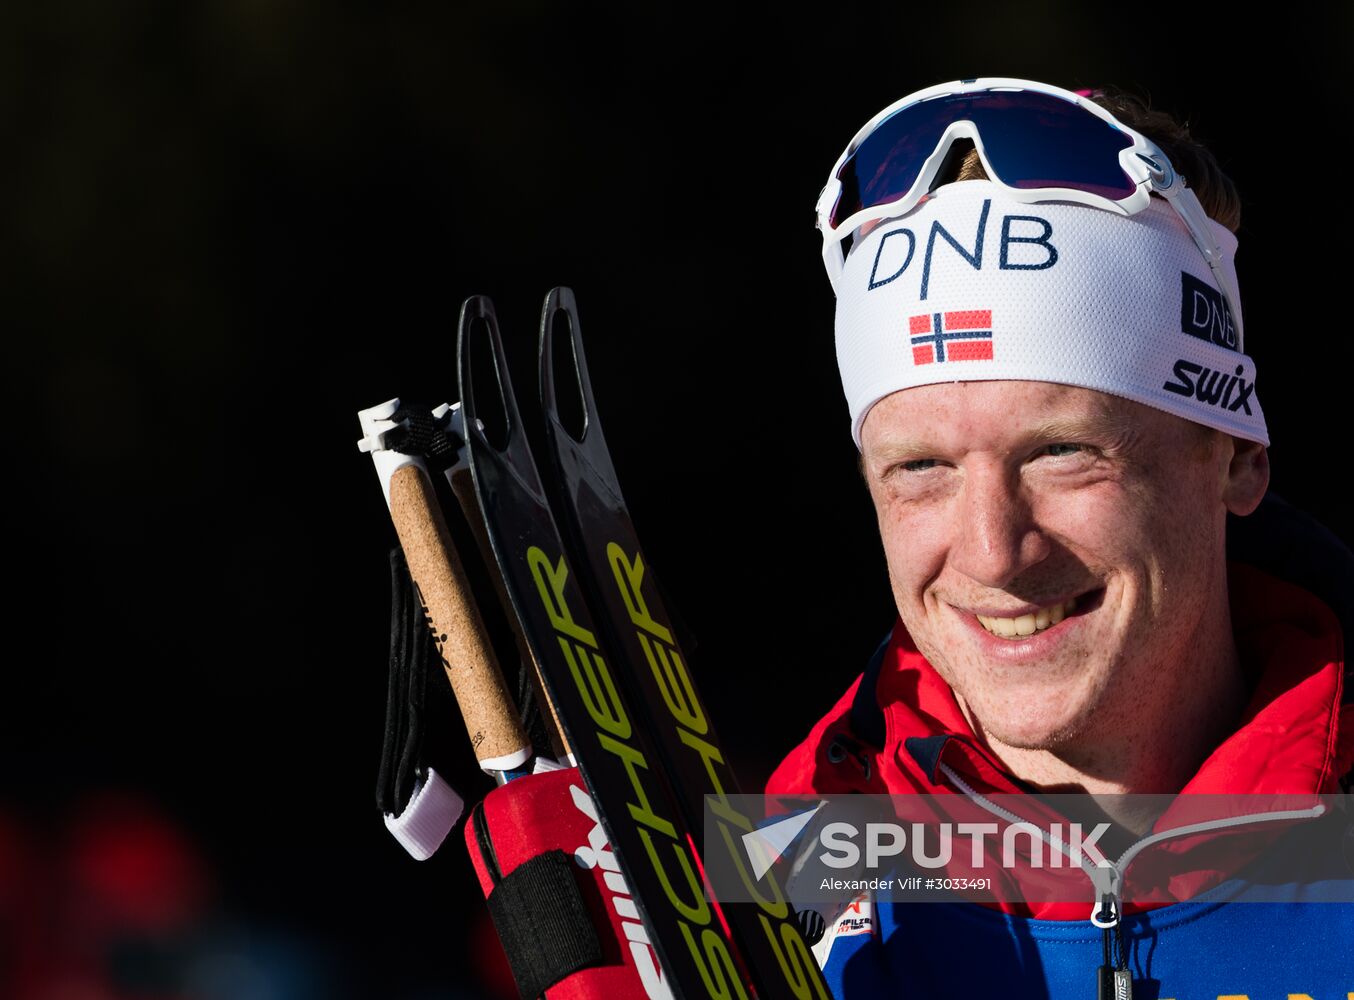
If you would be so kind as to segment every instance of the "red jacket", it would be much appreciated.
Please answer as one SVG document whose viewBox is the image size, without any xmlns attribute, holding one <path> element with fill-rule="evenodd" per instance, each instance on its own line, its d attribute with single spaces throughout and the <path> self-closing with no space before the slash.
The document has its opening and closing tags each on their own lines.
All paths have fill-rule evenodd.
<svg viewBox="0 0 1354 1000">
<path fill-rule="evenodd" d="M 1256 682 L 1239 727 L 1211 753 L 1185 787 L 1184 792 L 1217 793 L 1315 794 L 1341 792 L 1341 781 L 1354 767 L 1354 702 L 1344 704 L 1344 660 L 1341 625 L 1334 612 L 1311 592 L 1252 566 L 1230 562 L 1229 577 L 1232 623 L 1244 670 Z M 1029 791 L 981 746 L 961 712 L 951 689 L 917 650 L 900 619 L 882 656 L 874 698 L 883 716 L 883 749 L 867 746 L 859 730 L 861 677 L 777 768 L 766 786 L 769 795 L 848 792 L 956 794 L 957 790 L 938 771 L 943 761 L 981 795 Z M 1047 903 L 1020 913 L 1052 919 L 1085 919 L 1085 904 Z"/>
</svg>

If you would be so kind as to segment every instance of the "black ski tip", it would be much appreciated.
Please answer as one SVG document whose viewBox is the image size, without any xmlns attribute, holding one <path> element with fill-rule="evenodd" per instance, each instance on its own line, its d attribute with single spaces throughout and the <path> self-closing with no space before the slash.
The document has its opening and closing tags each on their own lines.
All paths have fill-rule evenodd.
<svg viewBox="0 0 1354 1000">
<path fill-rule="evenodd" d="M 491 298 L 485 295 L 472 295 L 465 300 L 462 306 L 460 324 L 463 330 L 467 319 L 473 318 L 483 318 L 489 320 L 496 328 L 497 324 L 495 308 Z"/>
<path fill-rule="evenodd" d="M 520 420 L 507 371 L 506 358 L 493 301 L 487 296 L 475 295 L 466 299 L 462 306 L 458 324 L 457 343 L 457 367 L 460 397 L 465 415 L 467 434 L 476 434 L 499 452 L 506 449 Z M 485 363 L 491 364 L 493 391 L 484 395 L 490 409 L 486 410 L 477 403 L 476 386 L 486 379 Z M 486 338 L 489 355 L 488 362 L 483 356 Z"/>
<path fill-rule="evenodd" d="M 558 404 L 559 398 L 555 367 L 554 325 L 557 312 L 564 311 L 568 316 L 571 333 L 576 315 L 576 302 L 572 290 L 565 286 L 557 286 L 548 292 L 542 306 L 538 347 L 538 359 L 541 401 L 548 421 L 560 423 Z"/>
<path fill-rule="evenodd" d="M 542 309 L 538 358 L 542 406 L 548 427 L 562 432 L 577 442 L 582 442 L 598 420 L 582 342 L 576 299 L 572 289 L 566 286 L 557 286 L 547 294 Z M 571 383 L 576 395 L 570 399 L 562 399 L 557 368 L 562 362 L 556 357 L 555 328 L 559 312 L 564 312 L 567 320 L 572 376 L 563 386 L 568 391 Z"/>
<path fill-rule="evenodd" d="M 544 309 L 552 312 L 557 309 L 563 309 L 572 314 L 576 314 L 577 310 L 576 300 L 573 290 L 567 286 L 557 286 L 548 292 L 545 300 Z"/>
<path fill-rule="evenodd" d="M 473 380 L 470 376 L 471 345 L 474 320 L 484 320 L 491 329 L 497 326 L 495 309 L 489 296 L 473 295 L 463 301 L 457 322 L 456 355 L 459 396 L 468 420 L 474 412 L 475 404 Z"/>
</svg>

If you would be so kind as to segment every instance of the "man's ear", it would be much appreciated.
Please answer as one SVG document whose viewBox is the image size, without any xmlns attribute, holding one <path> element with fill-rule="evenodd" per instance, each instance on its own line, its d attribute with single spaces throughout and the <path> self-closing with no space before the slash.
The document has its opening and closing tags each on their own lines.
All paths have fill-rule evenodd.
<svg viewBox="0 0 1354 1000">
<path fill-rule="evenodd" d="M 1229 511 L 1240 516 L 1248 515 L 1256 509 L 1268 488 L 1270 475 L 1267 448 L 1260 443 L 1228 435 L 1226 442 L 1231 454 L 1223 490 L 1223 500 Z"/>
</svg>

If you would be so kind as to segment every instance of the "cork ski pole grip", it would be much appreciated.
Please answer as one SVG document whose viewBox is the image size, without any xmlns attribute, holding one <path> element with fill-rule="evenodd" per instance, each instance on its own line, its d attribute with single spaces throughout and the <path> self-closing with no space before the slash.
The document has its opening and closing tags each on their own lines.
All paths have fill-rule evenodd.
<svg viewBox="0 0 1354 1000">
<path fill-rule="evenodd" d="M 426 473 L 415 463 L 396 468 L 389 481 L 389 495 L 391 516 L 418 595 L 482 770 L 501 773 L 520 766 L 530 758 L 532 750 L 491 648 L 484 625 L 469 588 L 459 556 L 454 548 L 432 484 Z"/>
<path fill-rule="evenodd" d="M 545 729 L 556 759 L 563 760 L 571 751 L 555 706 L 546 691 L 539 664 L 526 639 L 522 626 L 508 597 L 502 575 L 498 571 L 487 528 L 474 488 L 472 475 L 468 466 L 459 463 L 450 470 L 447 477 L 480 549 L 483 560 L 493 570 L 491 574 L 498 599 L 510 619 L 521 662 L 530 665 L 533 690 L 538 703 L 542 706 Z"/>
</svg>

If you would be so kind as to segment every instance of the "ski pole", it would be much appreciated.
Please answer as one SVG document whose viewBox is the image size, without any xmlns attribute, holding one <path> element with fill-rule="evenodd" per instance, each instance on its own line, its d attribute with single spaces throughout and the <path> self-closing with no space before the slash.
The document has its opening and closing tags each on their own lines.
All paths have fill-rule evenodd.
<svg viewBox="0 0 1354 1000">
<path fill-rule="evenodd" d="M 480 768 L 500 781 L 529 760 L 533 754 L 490 644 L 482 618 L 451 538 L 423 456 L 378 447 L 380 432 L 397 426 L 391 419 L 400 407 L 397 399 L 358 413 L 367 434 L 358 447 L 371 451 L 395 528 L 444 668 L 457 699 Z"/>
<path fill-rule="evenodd" d="M 387 434 L 401 428 L 393 418 L 399 409 L 398 398 L 358 412 L 364 436 L 358 448 L 371 454 L 424 617 L 433 635 L 438 654 L 454 693 L 480 768 L 501 784 L 532 757 L 532 745 L 523 730 L 490 644 L 482 620 L 451 539 L 423 455 L 402 453 L 388 446 Z M 463 811 L 463 800 L 434 771 L 429 772 L 408 805 L 397 815 L 386 813 L 386 825 L 399 842 L 417 859 L 426 859 L 436 850 Z"/>
</svg>

